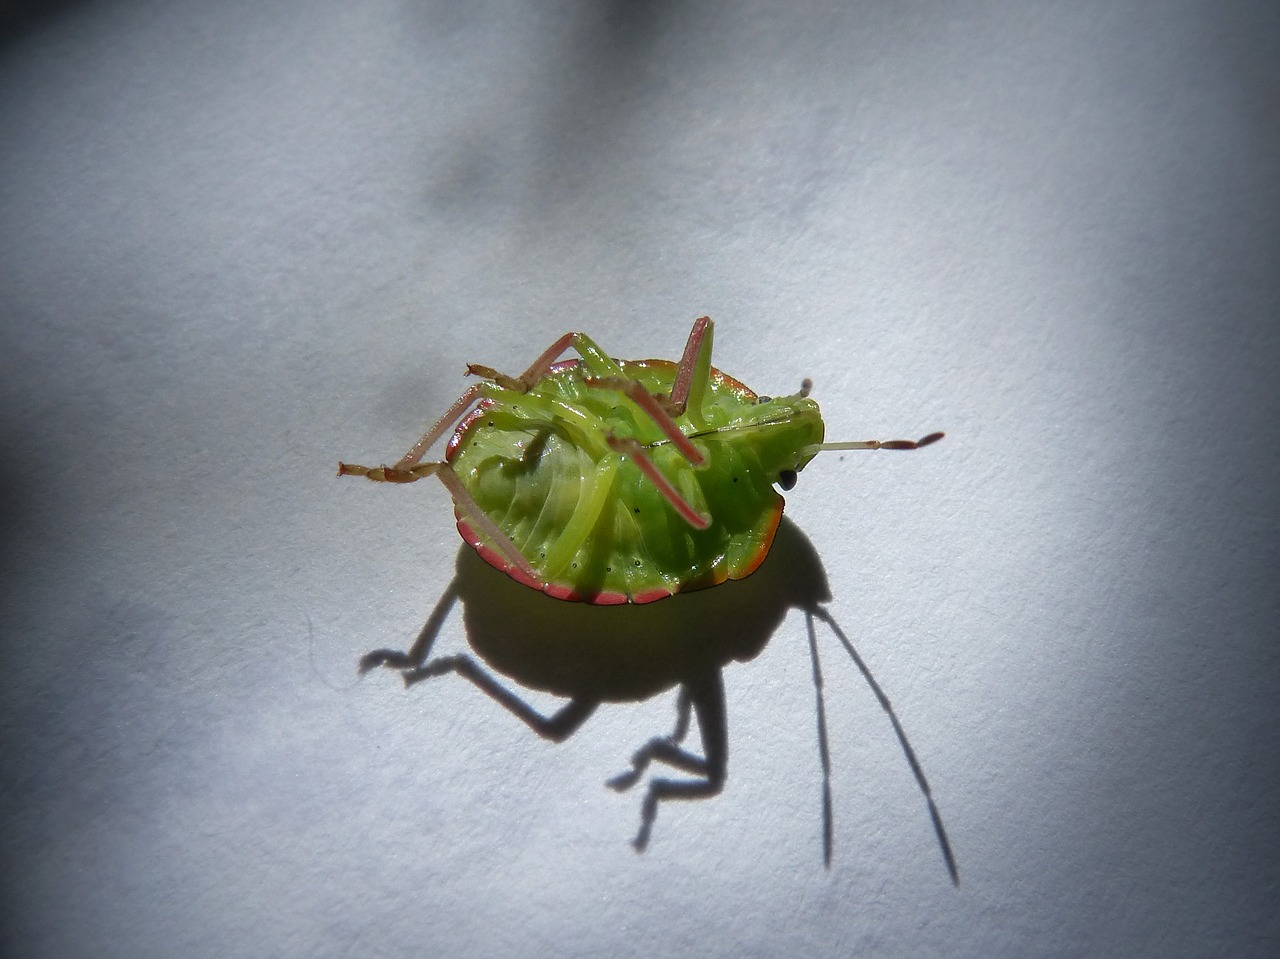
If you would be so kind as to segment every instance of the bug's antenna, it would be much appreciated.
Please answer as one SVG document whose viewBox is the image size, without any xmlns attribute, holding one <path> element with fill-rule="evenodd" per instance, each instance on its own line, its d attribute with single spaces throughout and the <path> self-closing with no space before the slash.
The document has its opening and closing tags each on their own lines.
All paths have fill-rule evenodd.
<svg viewBox="0 0 1280 959">
<path fill-rule="evenodd" d="M 878 440 L 834 442 L 822 443 L 810 448 L 816 451 L 875 450 L 879 449 L 898 450 L 910 450 L 919 449 L 932 444 L 943 438 L 945 433 L 938 431 L 930 434 L 918 440 L 896 440 L 882 441 Z"/>
</svg>

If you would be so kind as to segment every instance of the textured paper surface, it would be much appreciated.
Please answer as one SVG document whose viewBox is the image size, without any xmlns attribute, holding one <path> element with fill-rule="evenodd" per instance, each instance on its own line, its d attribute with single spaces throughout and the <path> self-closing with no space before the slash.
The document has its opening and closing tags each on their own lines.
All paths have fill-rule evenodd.
<svg viewBox="0 0 1280 959">
<path fill-rule="evenodd" d="M 1088 4 L 431 3 L 65 3 L 0 45 L 0 387 L 3 391 L 3 952 L 31 956 L 1072 956 L 1275 955 L 1279 933 L 1277 543 L 1280 88 L 1277 14 L 1268 3 Z M 730 779 L 721 797 L 662 807 L 647 854 L 632 853 L 642 790 L 617 796 L 603 785 L 675 718 L 674 694 L 600 708 L 568 742 L 552 746 L 455 675 L 403 689 L 393 674 L 355 675 L 364 652 L 412 644 L 452 577 L 459 546 L 443 490 L 334 480 L 336 460 L 394 460 L 461 390 L 467 360 L 516 372 L 565 329 L 584 329 L 619 357 L 676 356 L 695 315 L 716 318 L 716 363 L 757 390 L 779 394 L 812 377 L 833 440 L 949 434 L 920 454 L 825 454 L 803 473 L 786 512 L 827 575 L 831 612 L 890 699 L 932 788 L 961 871 L 952 887 L 919 789 L 886 716 L 833 635 L 819 628 L 832 768 L 834 863 L 824 870 L 815 697 L 803 615 L 792 609 L 756 658 L 725 667 Z M 453 610 L 436 652 L 467 650 L 461 610 Z"/>
</svg>

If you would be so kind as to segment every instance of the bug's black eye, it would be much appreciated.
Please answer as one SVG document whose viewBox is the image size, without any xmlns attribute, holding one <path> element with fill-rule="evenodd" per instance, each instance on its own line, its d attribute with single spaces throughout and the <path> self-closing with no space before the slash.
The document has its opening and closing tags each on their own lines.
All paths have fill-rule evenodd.
<svg viewBox="0 0 1280 959">
<path fill-rule="evenodd" d="M 777 483 L 784 491 L 792 489 L 796 484 L 798 478 L 796 470 L 784 469 L 778 474 Z"/>
</svg>

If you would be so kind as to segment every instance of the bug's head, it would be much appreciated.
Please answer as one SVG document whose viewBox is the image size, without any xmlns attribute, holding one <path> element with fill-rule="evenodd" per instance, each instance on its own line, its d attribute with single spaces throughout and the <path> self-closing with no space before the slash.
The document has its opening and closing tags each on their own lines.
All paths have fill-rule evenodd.
<svg viewBox="0 0 1280 959">
<path fill-rule="evenodd" d="M 783 490 L 790 490 L 796 483 L 798 474 L 819 450 L 825 434 L 825 427 L 817 402 L 807 397 L 810 385 L 807 379 L 798 393 L 781 397 L 759 397 L 752 420 L 758 431 L 758 453 L 762 467 Z"/>
</svg>

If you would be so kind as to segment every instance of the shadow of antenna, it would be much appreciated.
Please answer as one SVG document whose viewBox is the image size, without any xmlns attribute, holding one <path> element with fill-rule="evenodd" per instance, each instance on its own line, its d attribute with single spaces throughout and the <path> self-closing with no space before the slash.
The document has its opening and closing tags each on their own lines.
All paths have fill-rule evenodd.
<svg viewBox="0 0 1280 959">
<path fill-rule="evenodd" d="M 926 800 L 935 832 L 948 873 L 954 885 L 960 885 L 957 863 L 939 811 L 927 779 L 903 727 L 889 699 L 862 658 L 846 635 L 826 609 L 819 606 L 806 611 L 806 620 L 816 686 L 819 718 L 818 723 L 819 744 L 823 770 L 824 846 L 824 860 L 829 867 L 830 861 L 831 823 L 830 766 L 821 675 L 813 620 L 817 618 L 826 623 L 843 645 L 889 718 L 907 761 Z"/>
</svg>

